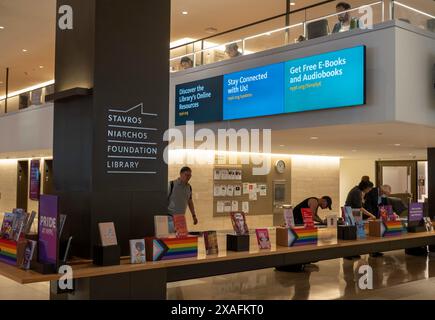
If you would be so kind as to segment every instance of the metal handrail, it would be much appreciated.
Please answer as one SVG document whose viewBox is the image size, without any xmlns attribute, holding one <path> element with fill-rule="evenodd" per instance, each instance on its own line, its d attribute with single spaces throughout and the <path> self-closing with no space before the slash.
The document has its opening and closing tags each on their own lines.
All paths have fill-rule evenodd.
<svg viewBox="0 0 435 320">
<path fill-rule="evenodd" d="M 336 0 L 327 0 L 311 5 L 292 11 L 291 11 L 274 16 L 257 21 L 244 25 L 228 30 L 209 36 L 193 41 L 180 45 L 170 48 L 170 50 L 174 50 L 180 48 L 213 38 L 227 34 L 256 25 L 263 23 L 283 17 L 290 14 L 294 14 L 300 12 L 316 7 L 338 1 Z"/>
<path fill-rule="evenodd" d="M 201 53 L 215 49 L 234 43 L 242 42 L 242 52 L 244 51 L 245 41 L 251 39 L 262 36 L 271 34 L 275 32 L 286 30 L 300 26 L 304 26 L 304 35 L 306 38 L 306 33 L 305 26 L 309 23 L 328 18 L 336 16 L 339 14 L 341 14 L 358 10 L 362 8 L 369 7 L 381 4 L 382 6 L 382 12 L 384 11 L 384 0 L 381 0 L 367 4 L 338 13 L 328 15 L 309 20 L 289 26 L 283 27 L 244 38 L 227 42 L 223 44 L 218 44 L 208 48 L 195 51 L 177 56 L 169 59 L 172 61 L 178 60 L 184 57 L 193 56 L 194 62 L 194 66 L 196 66 L 196 55 Z M 195 43 L 201 42 L 203 48 L 204 40 L 214 38 L 224 34 L 226 34 L 243 29 L 249 26 L 260 24 L 266 21 L 269 21 L 283 16 L 286 14 L 282 14 L 277 16 L 259 21 L 259 22 L 254 23 L 240 27 L 215 35 L 211 36 L 201 39 L 190 42 L 170 49 L 171 51 L 182 47 L 186 47 Z M 336 1 L 337 0 L 328 0 L 320 3 L 296 10 L 290 13 L 294 13 Z M 382 14 L 382 21 L 384 21 L 384 15 Z"/>
</svg>

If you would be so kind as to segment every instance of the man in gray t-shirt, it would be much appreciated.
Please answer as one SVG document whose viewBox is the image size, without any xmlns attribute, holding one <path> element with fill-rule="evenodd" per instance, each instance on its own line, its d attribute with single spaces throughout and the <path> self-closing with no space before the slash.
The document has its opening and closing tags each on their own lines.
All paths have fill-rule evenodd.
<svg viewBox="0 0 435 320">
<path fill-rule="evenodd" d="M 177 214 L 185 214 L 188 206 L 189 207 L 193 220 L 195 226 L 198 223 L 192 198 L 192 188 L 189 183 L 192 176 L 192 170 L 188 167 L 183 167 L 180 171 L 180 176 L 175 180 L 171 181 L 169 185 L 168 196 L 168 211 L 170 215 Z"/>
</svg>

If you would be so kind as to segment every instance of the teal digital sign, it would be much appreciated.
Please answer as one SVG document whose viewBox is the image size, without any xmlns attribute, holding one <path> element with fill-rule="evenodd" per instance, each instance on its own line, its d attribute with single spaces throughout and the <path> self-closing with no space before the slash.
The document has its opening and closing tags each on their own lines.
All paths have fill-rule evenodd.
<svg viewBox="0 0 435 320">
<path fill-rule="evenodd" d="M 240 71 L 213 78 L 177 85 L 176 90 L 176 125 L 183 125 L 186 121 L 205 122 L 211 122 L 307 111 L 356 106 L 365 104 L 365 45 L 264 66 Z"/>
<path fill-rule="evenodd" d="M 223 120 L 239 119 L 243 118 L 270 115 L 283 113 L 284 97 L 283 93 L 282 80 L 284 76 L 284 71 L 282 63 L 275 64 L 230 74 L 224 76 L 223 93 Z"/>
<path fill-rule="evenodd" d="M 365 46 L 352 48 L 318 55 L 290 61 L 285 63 L 285 102 L 284 113 L 298 112 L 361 105 L 365 104 Z"/>
</svg>

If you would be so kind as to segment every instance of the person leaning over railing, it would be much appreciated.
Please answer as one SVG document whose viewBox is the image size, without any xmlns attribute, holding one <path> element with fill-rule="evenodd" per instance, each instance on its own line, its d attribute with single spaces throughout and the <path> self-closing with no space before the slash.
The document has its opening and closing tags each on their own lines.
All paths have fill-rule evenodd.
<svg viewBox="0 0 435 320">
<path fill-rule="evenodd" d="M 226 47 L 225 51 L 226 55 L 230 58 L 234 58 L 242 55 L 242 53 L 238 50 L 239 48 L 237 44 L 236 43 L 233 43 L 226 45 Z"/>
<path fill-rule="evenodd" d="M 336 5 L 336 12 L 339 13 L 338 17 L 338 21 L 334 26 L 332 33 L 346 32 L 347 31 L 354 29 L 359 28 L 360 22 L 359 24 L 359 19 L 354 17 L 351 17 L 350 12 L 346 12 L 351 9 L 351 5 L 345 2 L 341 2 Z"/>
</svg>

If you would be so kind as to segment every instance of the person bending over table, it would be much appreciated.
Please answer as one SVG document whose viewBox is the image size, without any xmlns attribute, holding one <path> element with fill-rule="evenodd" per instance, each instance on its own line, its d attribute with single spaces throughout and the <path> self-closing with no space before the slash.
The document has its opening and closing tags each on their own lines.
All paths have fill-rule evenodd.
<svg viewBox="0 0 435 320">
<path fill-rule="evenodd" d="M 295 225 L 303 225 L 304 223 L 302 213 L 302 208 L 310 208 L 313 215 L 313 221 L 319 222 L 325 224 L 325 222 L 319 217 L 317 213 L 319 208 L 331 210 L 332 201 L 331 197 L 327 196 L 323 196 L 322 198 L 311 197 L 306 199 L 297 205 L 293 210 Z M 309 265 L 310 263 L 305 264 L 300 264 L 280 266 L 275 268 L 277 271 L 294 272 L 299 272 L 304 270 L 306 265 Z M 316 262 L 315 260 L 311 263 Z"/>
<path fill-rule="evenodd" d="M 354 209 L 360 209 L 362 213 L 372 219 L 376 219 L 376 216 L 364 208 L 364 201 L 365 195 L 369 193 L 373 188 L 373 183 L 366 180 L 362 180 L 359 185 L 354 187 L 349 192 L 346 199 L 345 206 L 348 206 Z"/>
<path fill-rule="evenodd" d="M 318 210 L 319 208 L 323 209 L 327 209 L 331 210 L 332 201 L 331 197 L 327 196 L 323 196 L 322 198 L 311 197 L 306 199 L 293 208 L 293 213 L 294 217 L 295 225 L 302 225 L 304 224 L 302 212 L 302 208 L 310 208 L 313 215 L 313 221 L 321 223 L 325 223 L 318 215 Z"/>
</svg>

